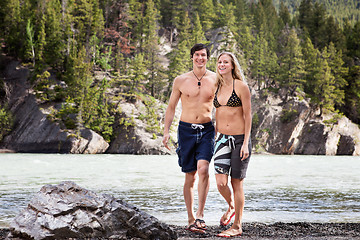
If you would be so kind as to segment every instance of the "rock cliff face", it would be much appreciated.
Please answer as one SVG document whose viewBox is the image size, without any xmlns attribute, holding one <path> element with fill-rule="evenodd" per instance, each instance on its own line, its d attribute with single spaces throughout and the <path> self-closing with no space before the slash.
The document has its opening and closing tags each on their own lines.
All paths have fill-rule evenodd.
<svg viewBox="0 0 360 240">
<path fill-rule="evenodd" d="M 91 130 L 85 129 L 81 132 L 81 137 L 76 137 L 64 131 L 56 124 L 47 119 L 47 115 L 40 110 L 40 107 L 37 103 L 34 95 L 30 93 L 30 89 L 28 81 L 29 75 L 29 70 L 21 66 L 15 61 L 11 61 L 6 67 L 3 75 L 5 84 L 9 87 L 9 106 L 15 118 L 14 128 L 10 135 L 6 136 L 1 143 L 0 148 L 9 149 L 18 152 L 41 153 L 103 153 L 108 147 L 108 143 L 99 135 Z M 1 64 L 5 64 L 3 59 Z"/>
<path fill-rule="evenodd" d="M 360 155 L 360 130 L 358 126 L 345 117 L 334 114 L 325 114 L 319 118 L 316 110 L 311 109 L 307 101 L 292 100 L 285 103 L 277 96 L 271 95 L 264 100 L 260 100 L 258 95 L 254 93 L 252 102 L 253 104 L 253 115 L 258 117 L 257 124 L 253 124 L 252 139 L 255 150 L 259 152 L 263 151 L 276 154 L 293 154 L 316 155 Z"/>
</svg>

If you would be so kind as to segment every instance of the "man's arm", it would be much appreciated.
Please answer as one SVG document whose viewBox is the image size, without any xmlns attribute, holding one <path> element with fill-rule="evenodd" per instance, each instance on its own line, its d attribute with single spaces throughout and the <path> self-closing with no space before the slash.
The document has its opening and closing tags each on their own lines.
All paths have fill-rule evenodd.
<svg viewBox="0 0 360 240">
<path fill-rule="evenodd" d="M 175 114 L 175 110 L 181 95 L 181 93 L 179 89 L 179 81 L 181 81 L 177 78 L 175 78 L 173 85 L 172 91 L 170 97 L 168 106 L 166 110 L 164 122 L 164 128 L 163 139 L 162 141 L 165 147 L 170 150 L 168 143 L 170 137 L 169 133 L 172 122 Z"/>
</svg>

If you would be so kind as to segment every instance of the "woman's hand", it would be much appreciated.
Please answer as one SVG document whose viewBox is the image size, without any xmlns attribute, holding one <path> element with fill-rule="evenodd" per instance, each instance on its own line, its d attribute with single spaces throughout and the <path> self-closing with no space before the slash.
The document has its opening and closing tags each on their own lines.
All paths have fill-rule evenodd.
<svg viewBox="0 0 360 240">
<path fill-rule="evenodd" d="M 242 161 L 249 157 L 249 151 L 248 144 L 243 144 L 240 151 L 240 155 L 241 161 Z"/>
</svg>

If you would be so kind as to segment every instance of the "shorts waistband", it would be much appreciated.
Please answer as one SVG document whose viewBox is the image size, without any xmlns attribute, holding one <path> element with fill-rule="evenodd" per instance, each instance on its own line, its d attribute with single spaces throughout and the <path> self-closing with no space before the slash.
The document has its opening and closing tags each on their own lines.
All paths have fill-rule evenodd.
<svg viewBox="0 0 360 240">
<path fill-rule="evenodd" d="M 238 138 L 242 138 L 246 135 L 245 134 L 233 135 L 221 134 L 223 133 L 217 132 L 217 137 L 223 137 L 224 136 L 226 138 L 233 137 L 237 139 Z"/>
<path fill-rule="evenodd" d="M 213 123 L 210 121 L 206 123 L 204 123 L 194 124 L 181 121 L 179 121 L 179 125 L 180 125 L 192 128 L 194 125 L 199 126 L 203 126 L 205 128 L 211 126 L 213 126 Z"/>
</svg>

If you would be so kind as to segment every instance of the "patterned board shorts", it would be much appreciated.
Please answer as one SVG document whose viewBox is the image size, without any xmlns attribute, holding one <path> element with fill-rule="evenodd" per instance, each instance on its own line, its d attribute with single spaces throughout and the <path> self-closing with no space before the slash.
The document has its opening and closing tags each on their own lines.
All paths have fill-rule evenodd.
<svg viewBox="0 0 360 240">
<path fill-rule="evenodd" d="M 229 175 L 233 178 L 242 179 L 246 177 L 246 173 L 251 154 L 251 140 L 249 140 L 249 157 L 241 161 L 240 155 L 240 151 L 243 144 L 244 139 L 244 135 L 227 135 L 219 133 L 215 142 L 214 165 L 216 174 L 224 174 Z"/>
</svg>

